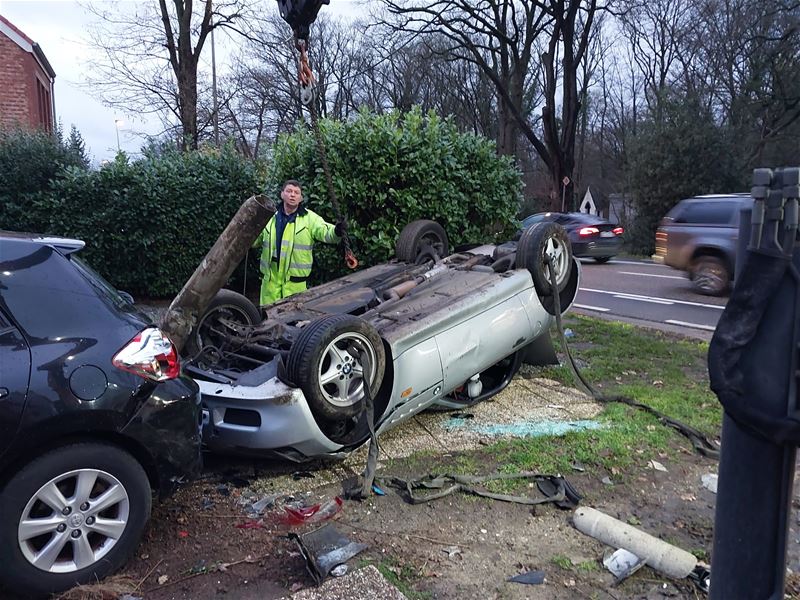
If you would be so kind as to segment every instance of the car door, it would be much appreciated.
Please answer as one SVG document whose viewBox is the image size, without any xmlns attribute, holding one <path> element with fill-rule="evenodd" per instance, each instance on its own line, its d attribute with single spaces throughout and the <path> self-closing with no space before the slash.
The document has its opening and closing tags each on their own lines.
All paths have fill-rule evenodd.
<svg viewBox="0 0 800 600">
<path fill-rule="evenodd" d="M 10 322 L 4 315 L 0 312 L 0 456 L 4 453 L 10 446 L 16 434 L 25 405 L 28 391 L 31 365 L 31 357 L 28 345 L 24 337 Z"/>
</svg>

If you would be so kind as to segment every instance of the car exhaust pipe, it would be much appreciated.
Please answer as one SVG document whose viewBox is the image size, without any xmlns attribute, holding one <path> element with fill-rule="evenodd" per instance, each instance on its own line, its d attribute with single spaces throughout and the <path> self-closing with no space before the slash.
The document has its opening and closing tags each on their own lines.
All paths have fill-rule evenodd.
<svg viewBox="0 0 800 600">
<path fill-rule="evenodd" d="M 383 301 L 396 300 L 405 296 L 410 291 L 418 285 L 434 278 L 448 271 L 448 266 L 444 264 L 440 264 L 433 268 L 414 278 L 396 285 L 390 288 L 383 293 Z"/>
</svg>

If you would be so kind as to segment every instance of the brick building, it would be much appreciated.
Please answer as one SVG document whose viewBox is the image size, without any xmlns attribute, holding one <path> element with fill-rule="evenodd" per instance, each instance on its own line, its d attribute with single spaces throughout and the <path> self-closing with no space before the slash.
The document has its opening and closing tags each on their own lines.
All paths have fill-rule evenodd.
<svg viewBox="0 0 800 600">
<path fill-rule="evenodd" d="M 54 86 L 55 74 L 39 45 L 34 42 L 0 14 L 0 126 L 24 126 L 52 131 L 55 123 Z"/>
</svg>

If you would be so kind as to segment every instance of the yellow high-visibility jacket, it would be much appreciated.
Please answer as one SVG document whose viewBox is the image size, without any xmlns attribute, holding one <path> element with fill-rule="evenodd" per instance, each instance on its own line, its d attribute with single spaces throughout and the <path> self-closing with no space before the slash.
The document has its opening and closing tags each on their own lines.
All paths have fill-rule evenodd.
<svg viewBox="0 0 800 600">
<path fill-rule="evenodd" d="M 280 299 L 305 290 L 313 264 L 313 242 L 335 243 L 339 240 L 334 231 L 334 227 L 317 214 L 301 205 L 297 210 L 297 215 L 294 221 L 287 223 L 282 236 L 280 250 L 276 246 L 276 215 L 273 215 L 265 228 L 254 242 L 253 247 L 261 247 L 260 268 L 262 275 L 260 298 L 260 305 L 270 304 Z"/>
</svg>

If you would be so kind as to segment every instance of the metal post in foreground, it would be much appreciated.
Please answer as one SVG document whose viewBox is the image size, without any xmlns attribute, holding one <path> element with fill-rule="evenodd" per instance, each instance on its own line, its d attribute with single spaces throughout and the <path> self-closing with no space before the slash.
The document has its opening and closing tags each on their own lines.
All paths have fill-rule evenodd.
<svg viewBox="0 0 800 600">
<path fill-rule="evenodd" d="M 798 346 L 800 335 L 800 255 L 796 242 L 797 222 L 798 168 L 779 171 L 757 170 L 754 174 L 754 208 L 741 220 L 740 237 L 750 241 L 746 254 L 740 243 L 736 285 L 710 346 L 709 357 L 710 384 L 726 410 L 723 422 L 711 573 L 710 598 L 716 600 L 739 598 L 783 600 L 788 522 L 791 506 L 796 447 L 800 438 L 800 423 L 797 419 L 798 390 L 797 385 Z"/>
</svg>

